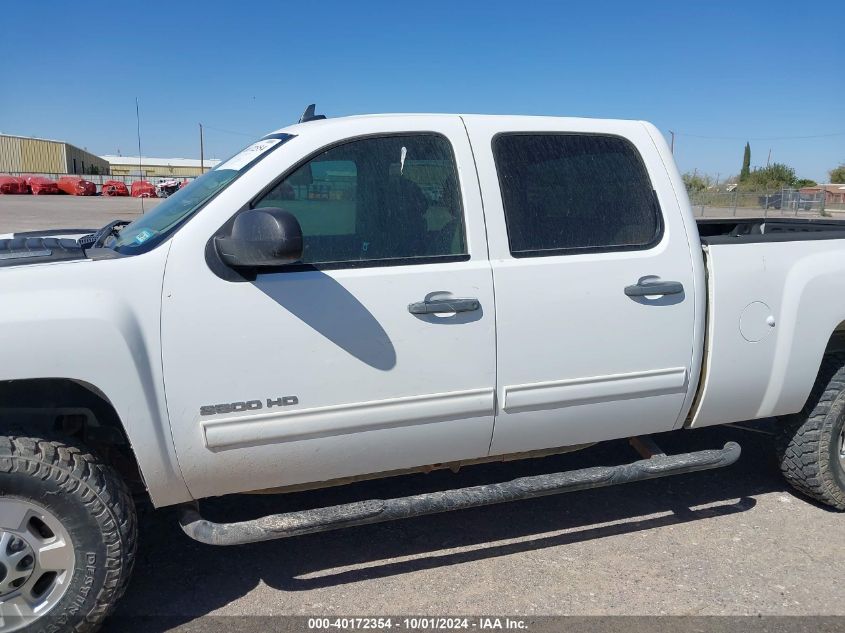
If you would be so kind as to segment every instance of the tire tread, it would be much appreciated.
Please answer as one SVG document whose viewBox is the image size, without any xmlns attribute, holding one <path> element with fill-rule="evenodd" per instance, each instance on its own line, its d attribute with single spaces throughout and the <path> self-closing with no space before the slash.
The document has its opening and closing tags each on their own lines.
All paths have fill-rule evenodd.
<svg viewBox="0 0 845 633">
<path fill-rule="evenodd" d="M 801 493 L 839 510 L 845 510 L 845 491 L 834 478 L 832 469 L 840 466 L 830 463 L 829 443 L 837 420 L 837 412 L 845 401 L 845 353 L 834 353 L 824 357 L 818 376 L 807 403 L 801 412 L 784 418 L 784 422 L 778 440 L 778 451 L 781 471 L 788 482 Z"/>
<path fill-rule="evenodd" d="M 57 440 L 11 435 L 0 435 L 0 473 L 23 473 L 44 481 L 50 480 L 66 494 L 76 496 L 100 525 L 107 555 L 104 582 L 90 610 L 74 624 L 73 631 L 80 633 L 90 633 L 98 629 L 103 620 L 111 611 L 126 589 L 134 563 L 137 546 L 137 520 L 133 500 L 125 483 L 109 466 L 101 462 L 83 445 L 74 445 L 68 437 Z"/>
</svg>

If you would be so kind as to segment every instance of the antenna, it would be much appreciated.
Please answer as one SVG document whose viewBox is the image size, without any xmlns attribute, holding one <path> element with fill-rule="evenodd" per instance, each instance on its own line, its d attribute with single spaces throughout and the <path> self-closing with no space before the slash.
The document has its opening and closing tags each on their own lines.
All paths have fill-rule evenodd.
<svg viewBox="0 0 845 633">
<path fill-rule="evenodd" d="M 314 120 L 319 120 L 326 119 L 326 116 L 321 114 L 319 115 L 315 114 L 316 106 L 315 104 L 310 104 L 306 108 L 299 121 L 299 123 L 303 123 L 308 122 Z"/>
</svg>

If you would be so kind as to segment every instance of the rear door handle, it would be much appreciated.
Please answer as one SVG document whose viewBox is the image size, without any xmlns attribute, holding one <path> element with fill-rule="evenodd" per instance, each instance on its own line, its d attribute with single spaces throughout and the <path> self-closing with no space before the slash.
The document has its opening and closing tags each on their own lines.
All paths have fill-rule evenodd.
<svg viewBox="0 0 845 633">
<path fill-rule="evenodd" d="M 417 315 L 422 314 L 451 313 L 474 311 L 480 309 L 480 303 L 478 299 L 474 298 L 456 298 L 454 299 L 434 299 L 408 304 L 409 313 Z"/>
<path fill-rule="evenodd" d="M 665 281 L 658 279 L 652 278 L 650 279 L 642 279 L 636 284 L 625 287 L 624 294 L 630 297 L 637 297 L 657 295 L 670 295 L 684 293 L 684 288 L 682 282 L 672 281 Z"/>
</svg>

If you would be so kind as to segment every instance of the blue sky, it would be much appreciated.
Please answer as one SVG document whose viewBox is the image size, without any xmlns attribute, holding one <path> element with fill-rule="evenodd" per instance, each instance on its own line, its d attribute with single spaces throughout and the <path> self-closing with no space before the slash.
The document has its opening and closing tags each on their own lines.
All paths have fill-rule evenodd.
<svg viewBox="0 0 845 633">
<path fill-rule="evenodd" d="M 15 2 L 4 5 L 0 57 L 0 132 L 63 139 L 97 153 L 137 154 L 135 98 L 140 100 L 143 154 L 150 156 L 198 157 L 198 121 L 206 125 L 206 156 L 225 157 L 263 133 L 294 121 L 310 101 L 329 116 L 378 112 L 476 112 L 650 119 L 665 133 L 676 130 L 676 156 L 680 169 L 724 176 L 738 173 L 745 139 L 751 140 L 753 165 L 764 165 L 771 148 L 772 160 L 793 165 L 801 177 L 825 180 L 828 170 L 845 160 L 845 39 L 842 35 L 843 5 L 835 2 L 600 2 L 442 2 L 435 0 L 376 2 L 188 2 L 126 4 L 89 1 L 75 5 Z"/>
</svg>

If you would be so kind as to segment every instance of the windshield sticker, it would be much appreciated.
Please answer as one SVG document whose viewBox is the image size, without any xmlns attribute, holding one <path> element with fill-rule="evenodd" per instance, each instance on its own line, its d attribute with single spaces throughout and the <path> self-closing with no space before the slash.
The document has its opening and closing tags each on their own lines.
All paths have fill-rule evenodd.
<svg viewBox="0 0 845 633">
<path fill-rule="evenodd" d="M 218 167 L 218 169 L 228 169 L 238 171 L 282 141 L 277 138 L 269 138 L 254 143 L 237 154 Z"/>
<path fill-rule="evenodd" d="M 136 236 L 134 241 L 139 244 L 142 244 L 149 239 L 155 235 L 153 231 L 145 228 L 139 232 Z"/>
</svg>

